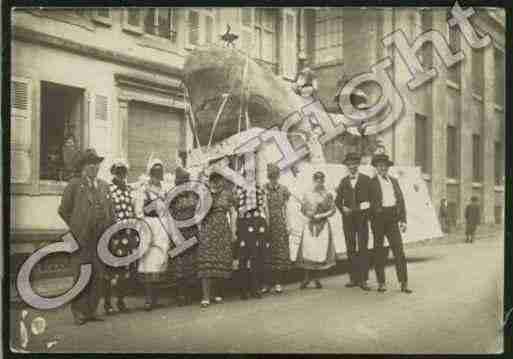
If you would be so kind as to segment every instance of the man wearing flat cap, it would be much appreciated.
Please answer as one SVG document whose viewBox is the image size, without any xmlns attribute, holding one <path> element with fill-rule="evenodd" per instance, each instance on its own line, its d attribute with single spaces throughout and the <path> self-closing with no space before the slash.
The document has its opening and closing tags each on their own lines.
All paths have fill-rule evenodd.
<svg viewBox="0 0 513 359">
<path fill-rule="evenodd" d="M 338 187 L 335 203 L 342 214 L 343 220 L 343 226 L 350 269 L 349 274 L 350 280 L 346 287 L 359 287 L 366 291 L 371 290 L 367 284 L 369 264 L 368 241 L 369 234 L 368 229 L 368 213 L 370 206 L 370 177 L 358 172 L 361 157 L 358 153 L 352 152 L 346 155 L 343 163 L 348 167 L 349 175 L 342 179 Z"/>
<path fill-rule="evenodd" d="M 104 158 L 97 155 L 95 149 L 88 149 L 78 154 L 75 167 L 80 176 L 71 179 L 64 191 L 58 213 L 68 226 L 79 245 L 79 251 L 72 256 L 76 258 L 74 270 L 78 278 L 81 264 L 92 264 L 92 275 L 86 287 L 71 301 L 71 309 L 76 325 L 82 325 L 89 321 L 102 321 L 95 316 L 100 297 L 100 290 L 106 270 L 97 253 L 97 244 L 102 234 L 113 221 L 113 209 L 109 197 L 109 189 L 107 183 L 97 178 L 100 164 Z"/>
<path fill-rule="evenodd" d="M 403 194 L 396 179 L 388 175 L 388 168 L 393 165 L 386 154 L 379 153 L 375 155 L 372 160 L 372 164 L 376 169 L 376 176 L 371 179 L 370 195 L 371 203 L 371 223 L 374 236 L 374 251 L 376 256 L 375 267 L 378 284 L 378 292 L 386 292 L 385 271 L 384 269 L 388 251 L 384 249 L 384 237 L 386 236 L 389 246 L 394 256 L 397 275 L 398 279 L 401 284 L 401 292 L 408 293 L 412 292 L 408 287 L 407 266 L 403 246 L 401 232 L 406 230 L 406 212 Z"/>
</svg>

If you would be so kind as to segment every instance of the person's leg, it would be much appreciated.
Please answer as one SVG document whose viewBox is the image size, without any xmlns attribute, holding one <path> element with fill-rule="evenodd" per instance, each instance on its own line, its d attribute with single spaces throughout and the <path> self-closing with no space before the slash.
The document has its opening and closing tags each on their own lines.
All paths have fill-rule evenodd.
<svg viewBox="0 0 513 359">
<path fill-rule="evenodd" d="M 145 309 L 150 311 L 153 307 L 153 286 L 149 278 L 145 278 L 144 284 L 145 300 Z"/>
<path fill-rule="evenodd" d="M 403 247 L 402 239 L 400 231 L 397 222 L 393 221 L 387 227 L 386 233 L 389 243 L 391 249 L 394 256 L 395 264 L 396 271 L 398 280 L 401 284 L 401 288 L 403 292 L 411 292 L 408 288 L 408 284 L 407 265 Z"/>
<path fill-rule="evenodd" d="M 373 246 L 375 267 L 376 278 L 378 283 L 378 291 L 386 291 L 385 281 L 386 283 L 385 273 L 386 251 L 384 245 L 384 218 L 383 214 L 378 215 L 380 218 L 375 219 L 372 225 L 373 226 L 374 242 Z"/>
<path fill-rule="evenodd" d="M 360 287 L 365 290 L 369 290 L 370 289 L 367 284 L 369 267 L 369 261 L 368 238 L 369 233 L 368 230 L 368 223 L 366 214 L 361 214 L 358 226 L 358 270 L 360 281 Z"/>
<path fill-rule="evenodd" d="M 310 270 L 306 269 L 303 270 L 304 275 L 302 283 L 300 287 L 302 289 L 306 288 L 310 282 Z"/>
<path fill-rule="evenodd" d="M 110 275 L 102 280 L 103 282 L 104 303 L 104 306 L 105 314 L 109 315 L 114 313 L 114 309 L 113 309 L 111 301 L 112 297 L 112 285 Z"/>
<path fill-rule="evenodd" d="M 355 224 L 353 220 L 352 221 L 353 216 L 349 215 L 345 215 L 344 218 L 343 226 L 345 238 L 349 269 L 348 269 L 350 281 L 346 285 L 346 287 L 354 287 L 358 285 L 359 279 L 357 275 L 356 250 L 356 235 L 354 226 Z"/>
<path fill-rule="evenodd" d="M 207 306 L 209 303 L 210 305 L 210 279 L 208 278 L 201 278 L 202 296 L 202 303 L 201 301 L 202 306 Z"/>
</svg>

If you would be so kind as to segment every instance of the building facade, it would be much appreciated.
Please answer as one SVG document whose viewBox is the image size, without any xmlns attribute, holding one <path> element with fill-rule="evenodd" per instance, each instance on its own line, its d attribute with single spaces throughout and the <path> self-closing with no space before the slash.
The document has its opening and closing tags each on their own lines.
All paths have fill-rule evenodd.
<svg viewBox="0 0 513 359">
<path fill-rule="evenodd" d="M 220 36 L 229 30 L 240 36 L 235 45 L 288 81 L 295 79 L 300 60 L 305 60 L 317 72 L 320 83 L 320 98 L 330 112 L 338 112 L 333 99 L 339 77 L 370 71 L 370 66 L 387 55 L 395 62 L 390 74 L 398 83 L 404 82 L 410 75 L 396 50 L 382 46 L 381 37 L 400 28 L 412 39 L 427 29 L 437 29 L 447 37 L 453 50 L 462 49 L 466 60 L 447 70 L 429 44 L 421 49 L 422 62 L 436 66 L 439 75 L 430 83 L 406 96 L 411 104 L 396 124 L 378 136 L 398 165 L 421 165 L 435 205 L 447 197 L 453 223 L 462 223 L 465 204 L 473 194 L 481 198 L 485 222 L 500 221 L 504 203 L 504 17 L 497 11 L 480 11 L 472 19 L 475 25 L 493 37 L 493 44 L 480 51 L 472 50 L 457 31 L 449 30 L 446 10 L 390 9 L 367 10 L 344 8 L 321 9 L 271 8 L 173 8 L 105 9 L 18 9 L 12 13 L 11 144 L 11 247 L 15 268 L 26 255 L 56 239 L 67 228 L 56 213 L 66 182 L 65 146 L 94 147 L 108 159 L 125 156 L 131 164 L 131 181 L 143 173 L 149 154 L 161 157 L 170 172 L 179 157 L 192 146 L 192 135 L 184 115 L 184 95 L 181 83 L 183 62 L 189 50 L 204 43 L 221 43 Z M 330 162 L 341 162 L 345 150 L 340 142 L 334 142 L 325 149 Z M 61 264 L 50 264 L 38 270 L 42 276 L 62 269 Z"/>
</svg>

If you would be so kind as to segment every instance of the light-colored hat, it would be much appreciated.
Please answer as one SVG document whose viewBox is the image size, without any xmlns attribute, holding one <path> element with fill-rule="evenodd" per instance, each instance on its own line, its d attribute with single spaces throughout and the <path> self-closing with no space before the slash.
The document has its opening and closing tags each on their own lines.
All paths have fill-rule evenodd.
<svg viewBox="0 0 513 359">
<path fill-rule="evenodd" d="M 113 173 L 114 172 L 116 168 L 121 168 L 123 167 L 129 170 L 129 164 L 127 160 L 123 158 L 118 158 L 113 160 L 111 168 L 111 173 Z"/>
<path fill-rule="evenodd" d="M 147 169 L 147 173 L 149 174 L 151 170 L 154 166 L 159 165 L 163 167 L 164 167 L 164 165 L 163 161 L 157 158 L 153 158 L 152 156 L 148 162 Z"/>
</svg>

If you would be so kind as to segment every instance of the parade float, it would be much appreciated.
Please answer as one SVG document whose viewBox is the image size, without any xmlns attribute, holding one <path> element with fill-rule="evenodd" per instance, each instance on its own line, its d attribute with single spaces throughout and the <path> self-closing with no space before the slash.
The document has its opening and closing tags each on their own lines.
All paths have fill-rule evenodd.
<svg viewBox="0 0 513 359">
<path fill-rule="evenodd" d="M 306 105 L 313 102 L 311 94 L 303 94 L 291 83 L 279 78 L 270 70 L 258 64 L 236 48 L 211 45 L 206 47 L 198 47 L 188 55 L 184 67 L 184 90 L 187 104 L 185 112 L 193 133 L 196 145 L 188 154 L 187 165 L 189 171 L 198 176 L 205 173 L 213 162 L 223 160 L 235 170 L 240 170 L 240 160 L 244 158 L 245 150 L 243 145 L 266 131 L 274 131 L 273 136 L 285 138 L 296 148 L 307 147 L 309 154 L 293 166 L 282 170 L 280 182 L 288 187 L 293 195 L 288 205 L 288 216 L 290 235 L 290 257 L 295 260 L 305 219 L 300 210 L 302 196 L 312 185 L 312 174 L 317 171 L 323 171 L 326 175 L 328 189 L 334 191 L 348 171 L 343 164 L 326 163 L 317 133 L 320 126 L 305 118 L 292 128 L 283 129 L 286 121 Z M 398 179 L 405 198 L 408 227 L 404 235 L 407 243 L 443 236 L 426 185 L 419 168 L 396 165 L 390 169 L 390 174 Z M 267 141 L 250 150 L 255 151 L 257 182 L 263 182 L 267 179 L 266 169 L 268 163 L 277 163 L 283 156 L 274 141 Z M 333 229 L 337 234 L 335 238 L 337 255 L 342 258 L 346 251 L 341 214 L 337 212 L 331 219 Z M 334 122 L 344 122 L 345 131 L 362 136 L 361 123 L 351 122 L 340 113 L 333 118 L 327 117 Z M 372 177 L 376 173 L 372 166 L 362 164 L 359 171 Z M 322 106 L 318 106 L 319 111 L 323 110 Z M 315 116 L 322 120 L 323 116 Z"/>
</svg>

